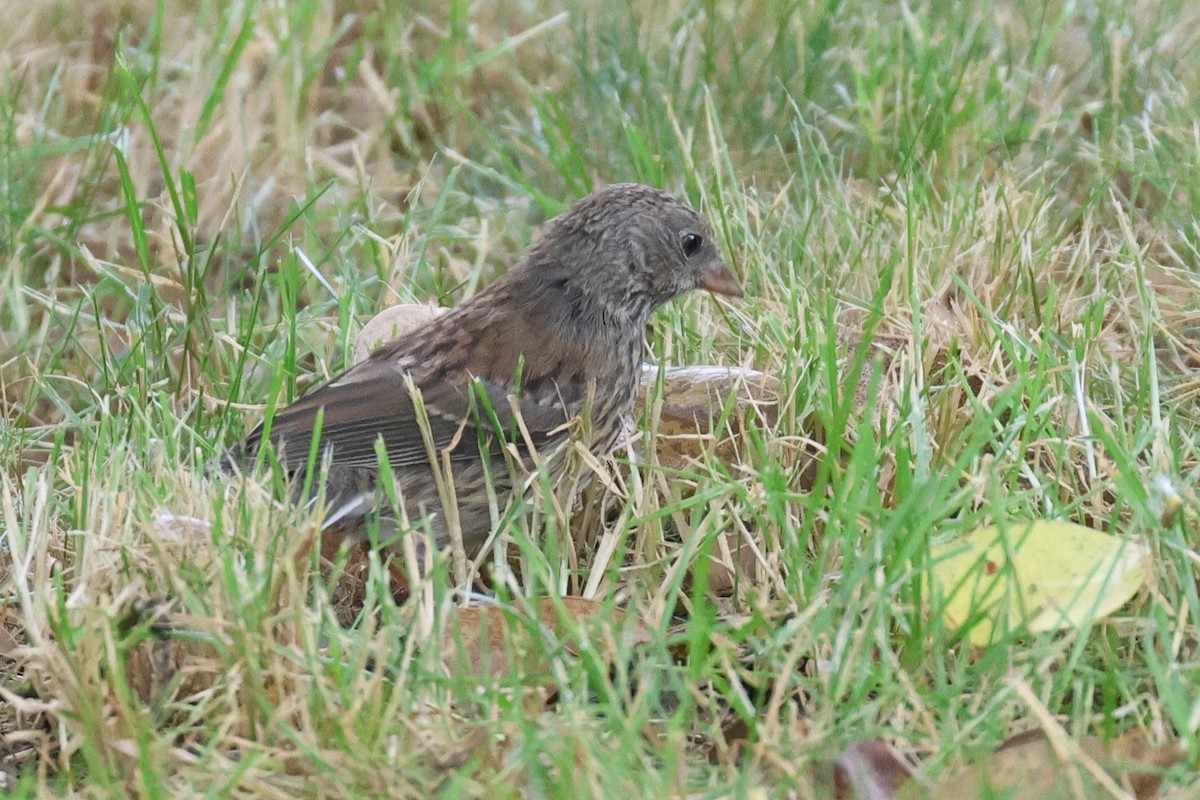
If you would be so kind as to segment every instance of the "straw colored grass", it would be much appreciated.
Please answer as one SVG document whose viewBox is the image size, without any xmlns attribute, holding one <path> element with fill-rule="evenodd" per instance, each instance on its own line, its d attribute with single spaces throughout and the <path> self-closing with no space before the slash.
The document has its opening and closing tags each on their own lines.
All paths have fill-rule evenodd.
<svg viewBox="0 0 1200 800">
<path fill-rule="evenodd" d="M 1200 17 L 1190 2 L 977 4 L 828 2 L 516 3 L 68 3 L 34 0 L 8 10 L 0 54 L 0 781 L 17 796 L 508 797 L 821 796 L 812 768 L 861 738 L 882 737 L 933 775 L 947 774 L 1050 714 L 1074 736 L 1135 731 L 1197 751 L 1200 611 L 1194 482 L 1200 469 L 1199 156 L 1192 99 L 1200 92 Z M 606 631 L 569 618 L 523 631 L 539 667 L 496 682 L 447 666 L 445 628 L 463 597 L 445 560 L 401 597 L 376 553 L 322 551 L 317 515 L 285 505 L 270 485 L 211 477 L 205 464 L 274 408 L 348 365 L 358 330 L 379 310 L 400 301 L 460 302 L 516 260 L 543 221 L 598 184 L 638 179 L 685 195 L 708 215 L 749 296 L 739 304 L 694 297 L 659 312 L 648 335 L 652 362 L 752 367 L 780 380 L 780 401 L 769 415 L 736 415 L 682 468 L 652 456 L 663 398 L 652 393 L 640 423 L 642 457 L 604 465 L 610 486 L 557 513 L 536 498 L 500 538 L 512 560 L 492 564 L 498 604 L 528 611 L 531 596 L 568 594 L 596 599 Z M 975 651 L 927 609 L 920 587 L 931 544 L 994 521 L 1058 517 L 1153 542 L 1155 583 L 1119 615 L 1081 632 L 1012 638 Z M 1183 766 L 1167 776 L 1167 796 L 1190 797 L 1199 784 Z"/>
</svg>

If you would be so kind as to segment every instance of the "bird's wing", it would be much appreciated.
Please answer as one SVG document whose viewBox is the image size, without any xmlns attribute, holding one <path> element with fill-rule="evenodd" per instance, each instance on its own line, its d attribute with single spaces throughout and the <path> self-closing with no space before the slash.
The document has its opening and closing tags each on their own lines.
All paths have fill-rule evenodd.
<svg viewBox="0 0 1200 800">
<path fill-rule="evenodd" d="M 394 469 L 429 464 L 429 456 L 413 398 L 404 375 L 392 360 L 369 359 L 275 414 L 269 437 L 282 452 L 284 461 L 295 470 L 307 463 L 315 429 L 320 417 L 320 456 L 331 449 L 333 466 L 370 469 L 377 466 L 376 442 L 381 439 Z M 454 461 L 478 459 L 481 452 L 497 455 L 501 446 L 497 432 L 524 451 L 528 448 L 515 427 L 515 417 L 509 399 L 510 388 L 498 382 L 464 373 L 434 375 L 427 372 L 410 373 L 425 410 L 429 434 L 437 454 L 453 446 L 450 457 Z M 521 397 L 517 405 L 524 425 L 535 447 L 540 447 L 555 438 L 580 402 L 581 390 L 559 386 L 553 397 Z M 261 425 L 247 441 L 252 450 L 259 446 L 262 434 Z M 486 396 L 488 404 L 480 403 L 480 395 Z"/>
</svg>

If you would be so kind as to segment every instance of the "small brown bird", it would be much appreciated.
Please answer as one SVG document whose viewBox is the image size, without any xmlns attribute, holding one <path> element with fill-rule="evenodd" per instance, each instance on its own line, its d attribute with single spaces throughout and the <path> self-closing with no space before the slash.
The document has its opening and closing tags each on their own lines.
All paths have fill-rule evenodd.
<svg viewBox="0 0 1200 800">
<path fill-rule="evenodd" d="M 711 227 L 695 210 L 664 192 L 637 184 L 616 184 L 597 191 L 547 223 L 542 238 L 531 246 L 522 263 L 459 307 L 375 350 L 369 357 L 274 415 L 269 435 L 293 479 L 302 476 L 309 461 L 315 427 L 319 427 L 317 466 L 327 465 L 328 524 L 361 524 L 377 503 L 380 464 L 376 447 L 381 442 L 407 516 L 413 521 L 426 517 L 439 549 L 449 544 L 451 524 L 459 527 L 468 558 L 482 549 L 492 529 L 488 481 L 501 508 L 518 485 L 500 448 L 510 442 L 530 467 L 530 446 L 553 472 L 573 434 L 598 457 L 608 454 L 617 443 L 633 407 L 641 368 L 644 331 L 652 310 L 696 288 L 735 297 L 743 293 L 717 249 Z M 262 424 L 240 446 L 225 453 L 224 465 L 247 464 L 262 445 Z M 453 492 L 439 487 L 419 417 L 422 404 L 437 465 L 450 462 Z"/>
</svg>

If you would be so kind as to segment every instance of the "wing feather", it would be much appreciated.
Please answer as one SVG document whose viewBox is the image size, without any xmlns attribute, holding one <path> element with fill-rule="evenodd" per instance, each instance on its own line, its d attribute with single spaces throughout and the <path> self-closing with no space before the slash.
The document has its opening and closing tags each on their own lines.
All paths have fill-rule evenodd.
<svg viewBox="0 0 1200 800">
<path fill-rule="evenodd" d="M 429 458 L 412 395 L 407 388 L 403 373 L 385 361 L 366 361 L 276 413 L 269 436 L 291 469 L 301 469 L 307 461 L 314 432 L 320 417 L 320 457 L 330 450 L 336 467 L 373 469 L 377 466 L 376 442 L 382 439 L 393 469 L 428 465 Z M 424 406 L 432 441 L 438 454 L 453 446 L 449 456 L 452 462 L 479 459 L 481 452 L 498 457 L 502 437 L 525 451 L 525 443 L 516 433 L 515 420 L 505 387 L 461 373 L 433 384 L 427 375 L 413 375 Z M 523 422 L 536 448 L 548 444 L 571 418 L 580 392 L 572 387 L 561 387 L 549 402 L 523 398 L 518 404 Z M 262 426 L 247 440 L 251 449 L 260 445 Z M 482 406 L 480 395 L 487 397 L 491 413 Z M 471 389 L 476 381 L 483 391 Z"/>
<path fill-rule="evenodd" d="M 564 425 L 581 414 L 590 378 L 601 366 L 604 357 L 561 335 L 550 336 L 546 319 L 566 312 L 541 303 L 534 314 L 521 301 L 535 294 L 528 286 L 499 281 L 472 301 L 373 352 L 370 357 L 275 414 L 269 436 L 291 470 L 299 470 L 306 464 L 316 424 L 321 417 L 320 456 L 330 451 L 332 467 L 371 470 L 377 467 L 376 442 L 382 439 L 393 469 L 428 466 L 429 457 L 406 377 L 419 389 L 435 450 L 440 454 L 451 446 L 450 459 L 456 462 L 499 456 L 502 438 L 526 451 L 526 442 L 517 433 L 510 395 L 519 372 L 522 387 L 517 407 L 534 446 L 540 450 L 566 437 Z M 247 439 L 245 452 L 253 452 L 262 444 L 261 424 Z"/>
</svg>

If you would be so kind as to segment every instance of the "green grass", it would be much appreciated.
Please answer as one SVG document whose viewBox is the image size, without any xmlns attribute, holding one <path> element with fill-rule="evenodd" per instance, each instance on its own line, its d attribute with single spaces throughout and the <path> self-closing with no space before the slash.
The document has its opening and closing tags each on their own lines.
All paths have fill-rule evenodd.
<svg viewBox="0 0 1200 800">
<path fill-rule="evenodd" d="M 14 8 L 0 42 L 0 484 L 0 770 L 18 796 L 118 795 L 512 797 L 821 796 L 811 768 L 861 738 L 882 737 L 937 777 L 1039 723 L 1019 683 L 1073 735 L 1142 732 L 1200 755 L 1200 625 L 1195 486 L 1200 466 L 1200 149 L 1193 131 L 1200 72 L 1196 11 L 1189 2 L 843 2 L 486 4 L 417 2 L 381 11 L 367 3 L 37 3 Z M 749 297 L 738 303 L 693 296 L 656 314 L 648 342 L 656 363 L 745 365 L 777 376 L 785 389 L 776 420 L 735 433 L 735 457 L 711 447 L 687 468 L 621 464 L 603 526 L 557 533 L 555 514 L 526 513 L 508 534 L 521 563 L 497 588 L 501 601 L 521 609 L 529 594 L 590 594 L 604 604 L 608 635 L 528 629 L 544 668 L 490 686 L 443 667 L 438 627 L 458 600 L 446 565 L 400 605 L 377 558 L 322 574 L 314 547 L 317 522 L 256 485 L 230 487 L 203 476 L 206 463 L 276 407 L 348 365 L 357 331 L 376 311 L 398 302 L 458 303 L 513 263 L 544 221 L 599 184 L 645 181 L 684 195 L 710 218 Z M 927 609 L 919 588 L 931 545 L 993 521 L 1055 517 L 1151 541 L 1155 584 L 1114 618 L 1074 634 L 1010 637 L 975 651 Z M 759 560 L 718 593 L 711 564 L 750 541 Z M 1163 525 L 1161 476 L 1182 493 L 1182 512 Z M 1200 785 L 1180 766 L 1163 792 L 1189 798 Z M 734 718 L 749 732 L 742 751 L 725 742 Z M 541 685 L 556 689 L 551 705 L 529 697 Z"/>
</svg>

